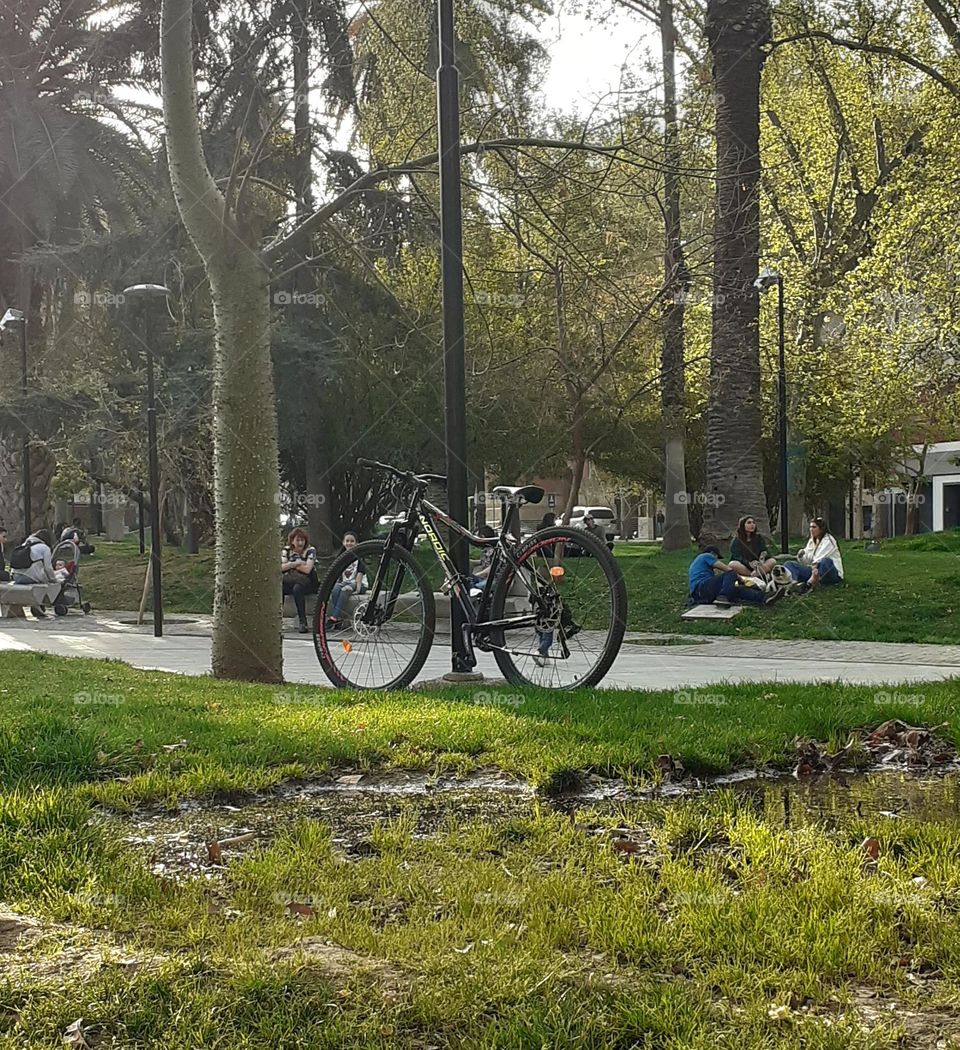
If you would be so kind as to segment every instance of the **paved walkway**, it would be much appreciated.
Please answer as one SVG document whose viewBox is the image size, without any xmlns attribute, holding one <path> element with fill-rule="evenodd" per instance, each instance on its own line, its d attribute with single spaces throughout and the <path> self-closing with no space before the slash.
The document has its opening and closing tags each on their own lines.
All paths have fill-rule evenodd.
<svg viewBox="0 0 960 1050">
<path fill-rule="evenodd" d="M 675 644 L 662 644 L 668 637 L 631 632 L 603 685 L 611 687 L 662 689 L 686 689 L 744 682 L 798 682 L 836 681 L 867 685 L 890 685 L 960 678 L 960 646 L 947 646 L 854 642 L 780 641 L 685 637 Z M 40 621 L 0 619 L 0 650 L 41 651 L 62 655 L 118 659 L 137 667 L 193 675 L 210 673 L 210 617 L 172 617 L 161 640 L 153 637 L 151 627 L 137 627 L 130 613 L 96 613 L 88 617 L 72 614 Z M 326 685 L 309 636 L 287 634 L 284 643 L 285 675 L 288 681 Z M 421 680 L 440 678 L 450 667 L 448 639 L 440 636 L 421 675 Z M 501 677 L 491 655 L 480 653 L 479 669 L 492 679 Z"/>
</svg>

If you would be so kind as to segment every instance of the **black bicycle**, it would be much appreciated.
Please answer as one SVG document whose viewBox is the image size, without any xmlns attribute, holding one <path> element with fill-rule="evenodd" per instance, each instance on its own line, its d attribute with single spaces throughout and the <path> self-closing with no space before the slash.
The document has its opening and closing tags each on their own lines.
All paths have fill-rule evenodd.
<svg viewBox="0 0 960 1050">
<path fill-rule="evenodd" d="M 536 486 L 494 488 L 504 507 L 499 534 L 489 537 L 474 535 L 424 497 L 429 484 L 446 484 L 443 476 L 408 472 L 376 461 L 358 460 L 359 464 L 391 475 L 394 498 L 407 510 L 394 521 L 386 538 L 362 542 L 334 560 L 319 589 L 314 622 L 314 642 L 321 665 L 334 686 L 362 689 L 397 689 L 409 685 L 425 665 L 436 631 L 436 601 L 425 567 L 414 548 L 417 536 L 424 533 L 429 545 L 428 559 L 436 559 L 444 573 L 441 591 L 462 608 L 468 665 L 476 666 L 476 650 L 491 652 L 507 681 L 556 690 L 597 685 L 609 669 L 622 645 L 627 615 L 626 589 L 622 573 L 607 546 L 583 530 L 558 526 L 540 530 L 521 543 L 513 537 L 523 503 L 539 504 L 545 492 Z M 438 532 L 438 522 L 479 549 L 491 549 L 485 578 L 459 575 Z M 359 561 L 366 568 L 367 586 L 351 600 L 347 614 L 336 623 L 329 618 L 332 596 L 346 569 L 355 578 Z"/>
</svg>

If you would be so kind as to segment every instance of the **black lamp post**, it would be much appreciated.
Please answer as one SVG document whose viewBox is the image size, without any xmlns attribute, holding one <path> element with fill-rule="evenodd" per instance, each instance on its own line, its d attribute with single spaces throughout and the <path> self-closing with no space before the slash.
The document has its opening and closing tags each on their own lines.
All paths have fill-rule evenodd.
<svg viewBox="0 0 960 1050">
<path fill-rule="evenodd" d="M 466 451 L 466 421 L 461 191 L 460 172 L 459 78 L 456 62 L 453 0 L 438 0 L 439 60 L 437 75 L 442 295 L 446 459 L 448 512 L 454 520 L 466 527 L 468 522 Z M 464 628 L 463 611 L 451 592 L 452 671 L 454 675 L 469 674 L 473 669 L 468 657 Z M 451 532 L 451 559 L 458 574 L 464 578 L 469 570 L 469 550 L 466 542 Z"/>
<path fill-rule="evenodd" d="M 8 309 L 0 321 L 0 326 L 4 331 L 18 326 L 21 354 L 21 392 L 25 399 L 27 392 L 27 320 L 24 311 Z M 24 508 L 24 534 L 25 538 L 32 534 L 31 479 L 29 441 L 29 434 L 25 427 L 22 448 L 22 477 Z"/>
<path fill-rule="evenodd" d="M 160 513 L 159 492 L 159 476 L 154 379 L 154 366 L 153 327 L 147 323 L 146 310 L 150 304 L 168 298 L 171 293 L 165 286 L 147 284 L 127 287 L 123 292 L 124 299 L 144 302 L 141 325 L 147 364 L 147 413 L 149 480 L 151 511 L 151 557 L 154 637 L 162 637 L 163 625 Z"/>
<path fill-rule="evenodd" d="M 778 398 L 779 460 L 779 480 L 781 551 L 784 555 L 789 553 L 788 495 L 787 472 L 787 398 L 785 356 L 785 337 L 784 284 L 783 275 L 766 266 L 753 285 L 762 294 L 775 284 L 778 291 Z"/>
</svg>

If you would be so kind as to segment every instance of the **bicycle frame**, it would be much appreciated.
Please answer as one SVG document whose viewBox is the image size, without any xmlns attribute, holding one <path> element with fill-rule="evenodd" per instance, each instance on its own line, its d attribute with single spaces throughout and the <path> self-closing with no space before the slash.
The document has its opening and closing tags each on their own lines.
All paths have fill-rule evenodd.
<svg viewBox="0 0 960 1050">
<path fill-rule="evenodd" d="M 399 544 L 411 551 L 417 526 L 425 533 L 444 574 L 443 590 L 454 593 L 464 613 L 464 631 L 469 643 L 470 636 L 485 637 L 490 631 L 514 629 L 533 626 L 538 621 L 536 613 L 496 620 L 485 619 L 492 596 L 493 585 L 502 564 L 507 561 L 517 572 L 520 567 L 513 557 L 507 540 L 520 510 L 515 503 L 507 503 L 499 535 L 491 537 L 478 536 L 462 526 L 447 513 L 423 497 L 422 492 L 418 487 L 411 496 L 406 521 L 394 523 L 388 536 L 382 560 L 370 589 L 367 610 L 364 619 L 372 617 L 384 582 L 381 578 L 382 569 L 395 545 Z M 493 547 L 494 553 L 480 597 L 476 604 L 471 596 L 467 580 L 458 573 L 434 523 L 442 523 L 463 539 L 480 548 Z M 398 572 L 386 604 L 387 617 L 391 616 L 402 586 L 402 574 Z M 402 542 L 407 534 L 410 541 Z"/>
</svg>

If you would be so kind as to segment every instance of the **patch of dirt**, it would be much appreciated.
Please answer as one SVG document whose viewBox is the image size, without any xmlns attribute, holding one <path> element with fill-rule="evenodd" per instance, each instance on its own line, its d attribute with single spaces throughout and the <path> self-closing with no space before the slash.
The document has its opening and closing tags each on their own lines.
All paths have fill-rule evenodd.
<svg viewBox="0 0 960 1050">
<path fill-rule="evenodd" d="M 62 979 L 90 976 L 104 968 L 113 968 L 119 973 L 127 973 L 144 968 L 155 969 L 163 962 L 162 957 L 133 954 L 99 932 L 72 925 L 46 922 L 38 918 L 20 913 L 0 903 L 0 978 L 25 977 L 35 980 Z"/>
<path fill-rule="evenodd" d="M 306 937 L 293 944 L 276 949 L 270 955 L 271 961 L 302 961 L 304 965 L 320 970 L 324 976 L 336 981 L 345 981 L 358 974 L 372 978 L 380 986 L 380 990 L 389 998 L 397 998 L 406 988 L 408 983 L 401 971 L 385 960 L 374 959 L 318 937 Z"/>
<path fill-rule="evenodd" d="M 897 1045 L 904 1050 L 960 1050 L 960 1011 L 949 1009 L 908 1005 L 869 988 L 856 988 L 852 994 L 850 1006 L 846 1008 L 854 1013 L 860 1023 L 869 1030 L 880 1026 L 902 1030 Z"/>
<path fill-rule="evenodd" d="M 246 806 L 212 805 L 185 808 L 177 815 L 162 814 L 107 818 L 127 843 L 142 852 L 152 873 L 174 879 L 197 877 L 218 880 L 228 863 L 268 844 L 281 832 L 301 820 L 316 820 L 329 827 L 333 845 L 345 860 L 354 861 L 377 852 L 371 838 L 375 827 L 402 819 L 408 821 L 413 837 L 427 838 L 444 828 L 452 815 L 461 820 L 500 820 L 531 813 L 533 791 L 518 791 L 504 779 L 505 790 L 475 787 L 458 791 L 444 790 L 430 794 L 400 790 L 395 793 L 384 791 L 382 781 L 372 777 L 370 790 L 362 790 L 362 784 L 304 785 L 258 796 Z"/>
</svg>

